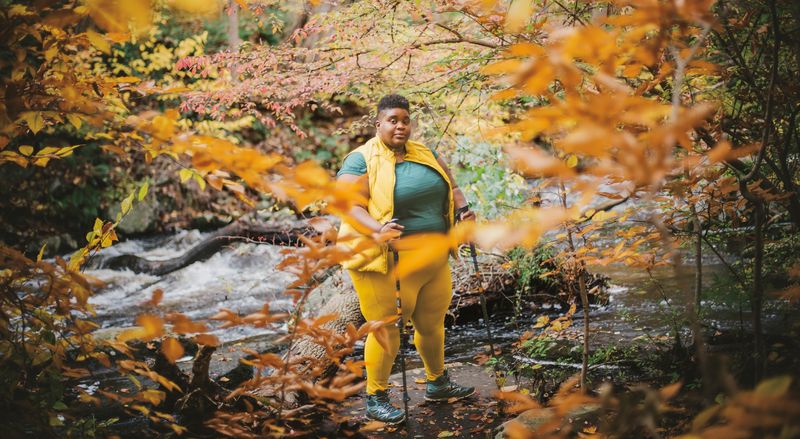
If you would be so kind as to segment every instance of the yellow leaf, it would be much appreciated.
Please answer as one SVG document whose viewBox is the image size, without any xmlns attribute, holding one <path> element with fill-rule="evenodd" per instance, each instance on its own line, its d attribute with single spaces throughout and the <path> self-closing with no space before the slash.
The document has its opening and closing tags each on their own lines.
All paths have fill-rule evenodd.
<svg viewBox="0 0 800 439">
<path fill-rule="evenodd" d="M 400 258 L 396 269 L 402 283 L 404 278 L 425 268 L 435 261 L 446 256 L 451 247 L 449 238 L 445 235 L 437 234 L 416 234 L 402 239 L 402 244 L 404 248 L 415 248 L 420 249 L 424 248 L 426 251 L 419 253 L 417 257 L 413 258 Z"/>
<path fill-rule="evenodd" d="M 44 51 L 45 60 L 49 62 L 50 61 L 59 53 L 59 48 L 57 45 L 53 44 L 48 48 Z"/>
<path fill-rule="evenodd" d="M 762 396 L 775 397 L 779 397 L 785 394 L 789 389 L 792 381 L 792 377 L 788 375 L 783 375 L 777 377 L 765 380 L 758 384 L 755 390 L 755 393 Z"/>
<path fill-rule="evenodd" d="M 576 167 L 578 163 L 578 159 L 577 156 L 573 155 L 570 155 L 566 161 L 566 165 L 570 168 L 572 168 Z"/>
<path fill-rule="evenodd" d="M 200 186 L 201 190 L 205 190 L 206 184 L 205 179 L 204 181 L 203 177 L 198 174 L 194 174 L 194 179 L 197 183 Z"/>
<path fill-rule="evenodd" d="M 68 156 L 72 154 L 74 149 L 75 149 L 79 146 L 75 145 L 77 146 L 73 146 L 60 148 L 55 152 L 56 155 L 60 157 L 64 157 Z"/>
<path fill-rule="evenodd" d="M 505 29 L 509 32 L 516 32 L 521 31 L 532 14 L 534 6 L 532 0 L 514 0 L 507 13 L 505 21 Z"/>
<path fill-rule="evenodd" d="M 88 39 L 92 45 L 103 53 L 110 54 L 111 50 L 111 46 L 104 36 L 98 33 L 91 30 L 87 30 L 86 34 Z"/>
<path fill-rule="evenodd" d="M 180 12 L 192 15 L 207 17 L 212 17 L 218 15 L 222 9 L 219 0 L 213 0 L 199 1 L 193 0 L 170 0 L 168 3 L 170 7 Z"/>
<path fill-rule="evenodd" d="M 131 38 L 130 33 L 126 32 L 108 32 L 106 35 L 110 40 L 116 43 L 122 43 L 129 42 Z"/>
<path fill-rule="evenodd" d="M 42 260 L 44 251 L 46 247 L 46 245 L 48 244 L 44 243 L 37 255 L 37 262 L 39 262 Z"/>
<path fill-rule="evenodd" d="M 30 156 L 33 152 L 34 148 L 33 147 L 28 145 L 24 145 L 19 147 L 19 151 L 22 155 L 26 156 Z"/>
<path fill-rule="evenodd" d="M 116 77 L 104 79 L 106 83 L 136 83 L 141 81 L 141 79 L 137 77 L 129 76 L 124 76 L 120 77 Z"/>
<path fill-rule="evenodd" d="M 534 324 L 533 328 L 541 328 L 545 326 L 549 323 L 549 317 L 545 315 L 543 315 L 538 318 L 536 323 Z"/>
<path fill-rule="evenodd" d="M 148 182 L 145 182 L 138 192 L 138 200 L 141 201 L 145 198 L 148 192 L 149 185 Z"/>
<path fill-rule="evenodd" d="M 93 231 L 96 233 L 100 233 L 102 232 L 103 222 L 101 219 L 98 218 L 97 217 L 93 226 Z"/>
<path fill-rule="evenodd" d="M 161 345 L 161 351 L 165 358 L 171 363 L 173 363 L 183 356 L 184 352 L 184 348 L 179 341 L 171 337 L 164 339 Z"/>
<path fill-rule="evenodd" d="M 145 330 L 146 334 L 146 339 L 151 339 L 163 335 L 163 323 L 162 319 L 156 316 L 144 314 L 137 317 L 136 322 L 139 325 Z"/>
<path fill-rule="evenodd" d="M 104 248 L 111 246 L 113 242 L 114 241 L 118 239 L 116 233 L 113 228 L 107 232 L 107 233 L 103 235 L 103 238 L 101 242 L 101 247 Z"/>
<path fill-rule="evenodd" d="M 181 183 L 183 183 L 192 178 L 193 172 L 189 169 L 184 168 L 179 171 L 179 175 Z"/>
<path fill-rule="evenodd" d="M 44 127 L 45 123 L 41 112 L 28 111 L 21 114 L 19 119 L 23 120 L 27 123 L 28 127 L 32 132 L 34 134 L 36 134 Z"/>
<path fill-rule="evenodd" d="M 132 205 L 134 197 L 134 193 L 132 193 L 122 201 L 121 206 L 121 212 L 123 215 L 127 213 L 130 209 Z"/>
<path fill-rule="evenodd" d="M 88 8 L 90 17 L 103 29 L 109 32 L 122 33 L 127 33 L 132 28 L 136 34 L 140 36 L 145 34 L 149 29 L 152 24 L 153 12 L 153 4 L 152 0 L 128 0 L 124 1 L 110 0 L 86 0 L 85 4 Z"/>
</svg>

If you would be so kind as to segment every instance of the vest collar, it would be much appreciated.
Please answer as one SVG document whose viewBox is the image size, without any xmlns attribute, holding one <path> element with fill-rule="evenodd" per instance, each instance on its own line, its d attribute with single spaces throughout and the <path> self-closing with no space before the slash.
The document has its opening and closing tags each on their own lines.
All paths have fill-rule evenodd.
<svg viewBox="0 0 800 439">
<path fill-rule="evenodd" d="M 427 161 L 422 158 L 420 147 L 426 149 L 428 148 L 420 143 L 413 141 L 409 139 L 406 143 L 406 154 L 403 160 L 426 164 Z M 376 152 L 386 159 L 390 159 L 392 161 L 397 161 L 394 153 L 380 138 L 376 133 L 374 140 L 377 145 Z"/>
</svg>

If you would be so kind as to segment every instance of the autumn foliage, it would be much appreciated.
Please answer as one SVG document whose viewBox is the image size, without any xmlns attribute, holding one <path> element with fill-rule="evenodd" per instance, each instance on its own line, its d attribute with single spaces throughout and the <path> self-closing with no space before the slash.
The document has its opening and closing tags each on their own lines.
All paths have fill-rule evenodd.
<svg viewBox="0 0 800 439">
<path fill-rule="evenodd" d="M 459 224 L 447 237 L 420 237 L 432 257 L 472 241 L 487 251 L 533 246 L 548 233 L 568 243 L 557 255 L 574 282 L 574 297 L 586 299 L 586 266 L 622 263 L 642 271 L 674 262 L 679 246 L 702 240 L 713 219 L 728 215 L 736 225 L 754 217 L 756 238 L 753 299 L 755 362 L 764 362 L 761 328 L 763 233 L 770 209 L 783 210 L 797 224 L 796 152 L 775 138 L 792 145 L 798 111 L 781 120 L 776 88 L 780 51 L 776 1 L 766 1 L 765 47 L 775 48 L 762 115 L 744 119 L 751 132 L 730 137 L 726 124 L 738 123 L 718 88 L 743 72 L 728 66 L 722 34 L 753 25 L 755 11 L 741 19 L 722 14 L 713 1 L 627 0 L 562 4 L 556 1 L 309 2 L 298 25 L 275 44 L 251 44 L 206 55 L 189 42 L 168 73 L 155 80 L 155 69 L 107 69 L 120 45 L 145 40 L 160 15 L 264 14 L 271 8 L 285 12 L 280 2 L 99 1 L 13 2 L 3 9 L 2 100 L 0 104 L 0 167 L 48 167 L 91 142 L 115 157 L 137 155 L 148 167 L 165 160 L 179 166 L 172 179 L 235 197 L 248 209 L 266 197 L 303 211 L 347 217 L 358 192 L 335 182 L 329 171 L 313 161 L 297 162 L 279 153 L 219 134 L 256 121 L 269 129 L 284 127 L 303 139 L 309 135 L 298 120 L 303 111 L 336 113 L 346 101 L 366 105 L 388 90 L 401 90 L 422 108 L 416 124 L 423 139 L 446 150 L 470 135 L 502 144 L 509 168 L 531 182 L 532 192 L 554 190 L 559 196 L 547 203 L 533 195 L 509 215 L 489 221 Z M 147 182 L 126 193 L 113 220 L 97 217 L 80 248 L 67 259 L 31 258 L 10 247 L 0 246 L 2 393 L 0 404 L 51 434 L 72 431 L 63 417 L 81 418 L 66 411 L 64 382 L 89 375 L 99 363 L 136 383 L 136 392 L 70 395 L 78 403 L 99 405 L 109 400 L 179 435 L 188 429 L 174 414 L 200 403 L 191 394 L 209 392 L 209 383 L 181 382 L 174 366 L 192 344 L 209 353 L 221 343 L 210 331 L 244 324 L 260 328 L 288 324 L 288 355 L 252 352 L 244 362 L 257 370 L 254 377 L 218 399 L 218 409 L 206 409 L 201 427 L 234 437 L 281 436 L 301 427 L 307 412 L 287 404 L 287 394 L 303 392 L 317 411 L 336 416 L 336 403 L 361 391 L 362 363 L 349 357 L 356 342 L 371 332 L 383 341 L 387 322 L 370 322 L 339 333 L 324 325 L 336 316 L 304 317 L 304 305 L 319 283 L 315 276 L 349 257 L 330 224 L 315 220 L 316 237 L 302 237 L 302 247 L 287 249 L 281 268 L 297 276 L 285 292 L 296 306 L 289 315 L 264 308 L 247 316 L 224 308 L 207 323 L 158 308 L 166 290 L 141 299 L 148 311 L 136 317 L 136 325 L 109 339 L 94 339 L 90 296 L 100 282 L 81 273 L 90 258 L 119 240 L 118 224 L 152 190 Z M 771 378 L 751 390 L 727 389 L 727 399 L 699 413 L 684 437 L 755 437 L 796 421 L 799 409 L 788 378 Z M 590 432 L 592 437 L 643 430 L 658 435 L 653 423 L 679 391 L 680 384 L 638 391 L 653 404 L 633 414 L 622 396 L 605 387 L 589 394 L 584 376 L 565 382 L 549 407 L 554 417 L 534 432 L 513 423 L 506 432 L 513 437 L 564 437 L 563 419 L 575 406 L 598 405 L 631 425 L 608 424 L 609 431 Z M 310 338 L 325 349 L 327 362 L 292 355 L 292 342 Z M 516 412 L 544 408 L 524 394 L 500 394 Z M 427 263 L 423 257 L 399 268 L 405 274 Z M 589 336 L 589 305 L 583 300 L 585 337 Z M 754 70 L 746 80 L 755 90 L 760 80 Z M 596 244 L 611 232 L 614 246 Z M 797 288 L 787 288 L 784 298 L 797 299 Z M 155 364 L 142 359 L 143 352 L 159 358 Z M 694 347 L 704 344 L 697 325 Z M 762 161 L 775 169 L 761 171 Z"/>
</svg>

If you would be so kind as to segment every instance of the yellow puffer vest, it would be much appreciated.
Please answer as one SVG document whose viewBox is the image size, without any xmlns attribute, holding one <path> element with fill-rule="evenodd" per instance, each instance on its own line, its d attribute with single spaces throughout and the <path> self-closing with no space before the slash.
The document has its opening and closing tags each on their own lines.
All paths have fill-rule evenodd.
<svg viewBox="0 0 800 439">
<path fill-rule="evenodd" d="M 357 152 L 362 154 L 366 163 L 369 188 L 368 213 L 381 224 L 393 219 L 396 155 L 376 136 L 366 143 L 354 150 L 350 154 Z M 343 220 L 338 233 L 338 242 L 351 249 L 367 247 L 342 263 L 344 268 L 353 270 L 379 272 L 384 274 L 388 272 L 388 244 L 366 245 L 371 239 L 357 230 L 354 226 Z M 448 227 L 452 227 L 454 220 L 454 202 L 452 192 L 452 184 L 443 169 L 439 164 L 430 149 L 420 143 L 408 140 L 406 144 L 405 160 L 422 164 L 435 169 L 448 185 L 448 209 L 446 216 Z"/>
</svg>

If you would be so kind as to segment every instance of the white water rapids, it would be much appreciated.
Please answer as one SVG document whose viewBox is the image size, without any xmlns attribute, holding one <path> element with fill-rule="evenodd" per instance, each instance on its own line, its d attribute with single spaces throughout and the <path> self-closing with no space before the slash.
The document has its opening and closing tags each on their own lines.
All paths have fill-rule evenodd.
<svg viewBox="0 0 800 439">
<path fill-rule="evenodd" d="M 283 257 L 281 253 L 282 247 L 264 244 L 234 243 L 205 260 L 196 262 L 184 268 L 162 276 L 135 273 L 129 270 L 89 269 L 84 273 L 106 282 L 105 287 L 98 289 L 90 300 L 97 312 L 97 321 L 105 328 L 119 328 L 133 325 L 136 316 L 141 313 L 154 311 L 141 304 L 150 299 L 154 290 L 161 289 L 164 293 L 158 312 L 179 312 L 200 321 L 214 315 L 222 308 L 228 308 L 242 315 L 260 310 L 266 302 L 273 311 L 286 311 L 292 307 L 291 299 L 283 295 L 285 288 L 295 277 L 275 268 Z M 179 256 L 204 238 L 205 234 L 195 231 L 182 231 L 165 238 L 153 238 L 126 241 L 105 249 L 96 257 L 101 267 L 102 260 L 123 254 L 133 254 L 149 260 L 164 260 Z M 213 332 L 224 342 L 235 341 L 276 331 L 241 326 Z"/>
</svg>

